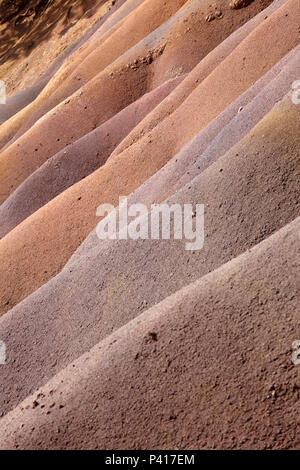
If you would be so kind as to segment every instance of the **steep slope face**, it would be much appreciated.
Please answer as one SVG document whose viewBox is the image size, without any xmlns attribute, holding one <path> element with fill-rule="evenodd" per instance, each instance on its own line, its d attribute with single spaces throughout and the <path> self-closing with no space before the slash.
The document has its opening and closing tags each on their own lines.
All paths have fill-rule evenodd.
<svg viewBox="0 0 300 470">
<path fill-rule="evenodd" d="M 300 446 L 296 428 L 300 385 L 299 366 L 292 356 L 292 344 L 299 339 L 299 253 L 300 89 L 299 0 L 257 0 L 247 1 L 215 0 L 102 0 L 63 0 L 54 12 L 57 1 L 31 3 L 41 14 L 25 9 L 25 30 L 19 23 L 24 45 L 31 34 L 39 36 L 49 20 L 49 39 L 33 46 L 33 50 L 0 64 L 0 75 L 5 72 L 10 95 L 7 104 L 0 107 L 0 197 L 0 448 L 51 449 L 75 448 L 128 449 L 152 448 L 293 449 Z M 175 215 L 170 213 L 170 240 L 155 235 L 144 240 L 128 234 L 133 218 L 121 220 L 115 239 L 99 240 L 95 226 L 114 219 L 114 210 L 104 219 L 97 209 L 100 204 L 113 204 L 120 214 L 119 197 L 128 194 L 128 204 L 144 203 L 143 218 L 135 220 L 136 228 L 151 230 L 155 204 L 163 202 L 181 209 L 192 204 L 191 224 L 201 245 L 188 250 L 186 243 L 196 241 L 184 231 L 183 239 L 174 239 Z M 11 54 L 21 45 L 15 41 Z"/>
<path fill-rule="evenodd" d="M 299 34 L 294 17 L 286 16 L 289 7 L 294 6 L 299 9 L 299 4 L 289 0 L 276 10 L 247 37 L 235 49 L 207 78 L 203 80 L 171 116 L 122 153 L 111 159 L 101 168 L 85 179 L 70 188 L 27 219 L 0 242 L 0 255 L 3 259 L 2 270 L 10 273 L 1 286 L 1 313 L 6 311 L 40 286 L 58 272 L 76 249 L 97 223 L 96 209 L 100 203 L 110 203 L 117 204 L 119 196 L 129 194 L 157 171 L 192 138 L 270 68 L 298 43 Z M 280 44 L 275 46 L 274 37 L 291 17 L 288 33 Z M 15 182 L 18 175 L 12 170 L 13 161 L 6 163 L 6 152 L 18 144 L 17 142 L 2 154 L 1 162 L 13 176 Z M 263 39 L 273 46 L 266 57 L 261 55 L 257 46 Z M 106 96 L 105 104 L 109 113 L 112 113 L 112 96 L 107 89 L 102 89 Z M 39 122 L 46 133 L 51 134 L 51 124 L 47 116 Z M 232 69 L 242 68 L 238 78 L 232 81 Z M 84 104 L 84 96 L 77 96 L 76 100 L 80 109 Z M 114 91 L 123 101 L 124 97 L 123 90 L 118 87 Z M 26 159 L 26 153 L 22 153 L 25 164 L 32 165 L 35 159 Z M 3 183 L 7 186 L 9 180 L 7 171 L 3 177 Z M 56 140 L 64 140 L 68 132 L 65 125 L 62 137 Z M 212 89 L 219 89 L 219 94 L 210 98 Z M 222 87 L 225 79 L 230 83 L 230 87 Z M 31 129 L 30 133 L 31 139 L 35 129 Z M 39 150 L 31 155 L 40 155 Z M 100 90 L 94 93 L 100 95 Z M 249 58 L 244 62 L 243 57 Z M 131 82 L 131 86 L 137 85 Z"/>
<path fill-rule="evenodd" d="M 173 165 L 172 171 L 170 172 L 173 177 L 173 183 L 169 189 L 164 193 L 164 197 L 173 193 L 207 168 L 211 163 L 215 161 L 243 137 L 273 106 L 277 102 L 290 90 L 295 79 L 300 73 L 300 65 L 299 61 L 300 53 L 300 46 L 297 46 L 279 62 L 267 73 L 234 102 L 209 125 L 192 140 L 178 155 L 176 159 L 189 164 L 184 164 L 186 168 L 178 169 L 178 165 Z M 179 179 L 178 175 L 185 170 L 184 175 Z"/>
<path fill-rule="evenodd" d="M 151 90 L 167 79 L 189 71 L 219 43 L 240 24 L 239 19 L 230 11 L 222 20 L 211 25 L 204 20 L 208 5 L 194 1 L 147 37 L 126 52 L 125 43 L 124 54 L 119 57 L 115 52 L 114 58 L 107 58 L 107 54 L 100 44 L 98 53 L 100 57 L 97 61 L 92 57 L 92 69 L 98 73 L 84 85 L 79 72 L 72 81 L 73 90 L 79 88 L 68 100 L 68 93 L 54 102 L 55 107 L 43 106 L 39 112 L 38 117 L 46 116 L 34 125 L 35 119 L 21 131 L 29 130 L 4 151 L 0 163 L 0 171 L 5 177 L 0 187 L 2 201 L 34 170 L 48 158 L 72 142 L 85 134 L 137 99 L 144 93 Z M 13 136 L 17 129 L 10 119 L 0 129 L 6 144 L 8 135 Z M 182 64 L 180 68 L 171 62 L 173 57 Z M 63 121 L 64 123 L 64 136 L 58 135 Z M 13 122 L 21 120 L 20 113 L 13 118 Z M 18 172 L 11 173 L 12 166 L 18 168 Z M 184 34 L 188 25 L 190 29 L 189 34 Z M 116 50 L 109 47 L 110 55 Z M 187 46 L 190 50 L 188 55 L 185 50 Z M 84 70 L 90 70 L 85 63 Z M 57 95 L 60 88 L 55 87 Z M 42 100 L 42 93 L 37 99 Z M 32 106 L 37 106 L 36 99 Z M 23 112 L 29 111 L 27 106 Z M 248 13 L 242 13 L 245 18 Z M 57 78 L 61 83 L 61 76 Z M 48 87 L 43 91 L 47 93 Z M 105 64 L 102 68 L 101 61 Z M 120 38 L 115 39 L 118 43 Z"/>
<path fill-rule="evenodd" d="M 183 80 L 184 76 L 173 79 L 169 80 L 151 92 L 146 94 L 106 122 L 74 143 L 70 145 L 52 157 L 25 180 L 0 207 L 0 239 L 25 219 L 56 196 L 103 165 L 121 140 L 148 114 Z"/>
<path fill-rule="evenodd" d="M 213 270 L 254 246 L 299 215 L 299 141 L 295 141 L 290 137 L 299 133 L 299 107 L 294 105 L 289 96 L 269 113 L 244 139 L 205 171 L 169 199 L 168 203 L 203 203 L 205 207 L 205 244 L 201 251 L 185 251 L 185 241 L 159 240 L 139 240 L 97 241 L 91 249 L 64 269 L 61 273 L 30 296 L 0 319 L 0 333 L 14 359 L 0 374 L 1 408 L 4 412 L 10 409 L 42 383 L 100 340 L 138 315 L 148 306 L 152 306 L 177 290 Z M 19 370 L 27 370 L 26 377 L 20 376 Z"/>
<path fill-rule="evenodd" d="M 127 108 L 95 130 L 49 159 L 44 165 L 26 179 L 8 199 L 0 206 L 0 236 L 4 236 L 23 220 L 63 191 L 101 166 L 109 156 L 113 157 L 115 148 L 124 138 L 130 129 L 136 129 L 141 121 L 143 127 L 147 119 L 141 119 L 148 114 L 156 114 L 150 112 L 173 88 L 179 85 L 186 76 L 181 76 L 175 79 L 168 81 Z M 168 189 L 170 194 L 190 180 L 228 149 L 240 140 L 267 111 L 290 90 L 293 82 L 300 73 L 300 65 L 299 60 L 300 46 L 297 46 L 251 87 L 235 101 L 197 136 L 174 158 L 153 177 L 149 183 L 153 193 L 154 187 L 162 191 L 161 198 L 166 194 L 169 185 L 173 189 Z"/>
<path fill-rule="evenodd" d="M 6 81 L 8 95 L 10 96 L 33 85 L 39 78 L 43 77 L 45 70 L 61 53 L 74 45 L 80 36 L 96 22 L 114 8 L 112 0 L 89 0 L 85 1 L 79 0 L 24 0 L 18 1 L 2 0 L 0 4 L 0 41 L 3 46 L 0 49 L 0 78 Z M 118 4 L 123 1 L 118 0 Z"/>
<path fill-rule="evenodd" d="M 74 56 L 78 49 L 82 50 L 89 39 L 103 24 L 109 22 L 110 16 L 114 16 L 114 14 L 126 0 L 117 0 L 114 4 L 113 0 L 108 0 L 96 5 L 81 16 L 83 12 L 79 11 L 79 19 L 76 14 L 71 23 L 60 32 L 60 23 L 54 16 L 55 32 L 49 28 L 48 34 L 51 34 L 47 41 L 41 43 L 27 56 L 28 51 L 24 50 L 25 55 L 3 63 L 2 68 L 0 65 L 0 77 L 5 81 L 6 87 L 6 92 L 8 97 L 5 105 L 0 104 L 0 124 L 1 124 L 30 104 L 38 96 L 49 81 L 62 65 L 68 62 L 68 56 Z M 70 16 L 64 20 L 67 24 L 71 21 Z M 42 17 L 42 23 L 47 22 L 46 18 Z M 41 25 L 36 25 L 37 33 Z M 74 7 L 69 7 L 72 11 L 72 16 L 74 11 Z M 57 57 L 53 61 L 53 54 Z M 42 39 L 46 39 L 44 33 Z M 88 5 L 84 4 L 83 8 Z"/>
<path fill-rule="evenodd" d="M 244 24 L 210 52 L 201 61 L 191 72 L 183 84 L 174 91 L 167 101 L 158 106 L 156 112 L 154 112 L 130 133 L 128 137 L 123 140 L 114 153 L 120 153 L 133 143 L 140 139 L 146 132 L 152 130 L 157 124 L 170 115 L 179 107 L 196 86 L 212 73 L 222 61 L 232 53 L 234 49 L 270 15 L 282 6 L 286 0 L 275 0 L 269 7 L 262 11 Z"/>
<path fill-rule="evenodd" d="M 87 44 L 83 51 L 79 50 L 77 56 L 73 57 L 72 63 L 70 67 L 62 68 L 53 78 L 43 91 L 32 104 L 22 111 L 5 125 L 2 131 L 4 134 L 2 144 L 7 143 L 32 114 L 42 106 L 40 110 L 38 116 L 34 116 L 21 130 L 16 136 L 22 135 L 27 130 L 43 115 L 77 90 L 85 85 L 89 80 L 96 76 L 125 52 L 154 30 L 165 21 L 172 16 L 183 3 L 184 5 L 184 0 L 178 0 L 168 3 L 168 7 L 161 8 L 162 0 L 156 1 L 154 10 L 149 8 L 149 0 L 132 0 L 132 11 L 128 12 L 124 5 L 126 16 L 121 18 L 109 31 L 107 31 L 98 38 L 94 40 L 94 36 L 90 39 L 91 45 Z M 60 88 L 65 88 L 65 82 L 71 80 L 71 90 L 67 93 L 60 93 Z M 139 26 L 135 31 L 135 34 L 130 34 L 133 27 L 132 20 Z M 51 102 L 43 106 L 44 102 L 53 94 L 55 95 Z M 146 21 L 141 20 L 145 16 Z"/>
<path fill-rule="evenodd" d="M 300 307 L 297 277 L 299 265 L 295 262 L 300 246 L 300 220 L 299 218 L 251 250 L 198 281 L 186 287 L 126 325 L 67 367 L 0 421 L 0 448 L 5 449 L 19 448 L 30 449 L 142 449 L 207 449 L 215 448 L 224 449 L 245 448 L 260 449 L 297 448 L 299 444 L 294 414 L 299 411 L 298 393 L 300 376 L 291 362 L 291 345 L 299 332 L 297 311 Z"/>
<path fill-rule="evenodd" d="M 165 165 L 135 191 L 129 198 L 129 204 L 138 202 L 142 202 L 148 206 L 161 201 L 178 190 L 207 168 L 250 131 L 253 126 L 275 105 L 291 87 L 294 80 L 299 73 L 299 45 L 286 56 L 250 88 L 240 96 L 201 131 L 179 152 Z M 93 233 L 76 252 L 76 256 L 93 238 Z M 117 152 L 113 152 L 111 158 Z"/>
</svg>

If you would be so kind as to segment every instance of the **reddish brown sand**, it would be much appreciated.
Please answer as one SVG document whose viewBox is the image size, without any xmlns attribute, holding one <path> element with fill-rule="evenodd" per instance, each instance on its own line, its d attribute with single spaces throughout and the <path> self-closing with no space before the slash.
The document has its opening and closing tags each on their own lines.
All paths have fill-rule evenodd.
<svg viewBox="0 0 300 470">
<path fill-rule="evenodd" d="M 124 2 L 124 0 L 117 0 L 116 5 L 112 6 L 113 0 L 53 0 L 44 8 L 36 4 L 43 2 L 36 0 L 28 0 L 24 9 L 7 22 L 0 25 L 0 39 L 2 46 L 0 50 L 0 76 L 6 83 L 9 96 L 30 87 L 38 80 L 45 76 L 45 69 L 49 68 L 53 71 L 62 57 L 76 46 L 79 39 L 83 34 L 94 34 L 93 28 L 105 16 L 110 14 Z"/>
<path fill-rule="evenodd" d="M 216 45 L 220 42 L 234 29 L 240 24 L 240 18 L 236 18 L 230 11 L 225 24 L 223 19 L 211 26 L 204 21 L 202 12 L 207 7 L 194 2 L 190 6 L 178 13 L 180 22 L 171 22 L 156 31 L 156 33 L 142 41 L 91 80 L 70 98 L 56 108 L 4 151 L 0 163 L 0 172 L 2 176 L 0 183 L 0 201 L 5 199 L 14 189 L 48 158 L 56 153 L 67 145 L 101 124 L 143 94 L 172 76 L 187 72 Z M 170 57 L 174 56 L 185 61 L 180 70 L 169 62 Z M 0 128 L 7 138 L 8 133 L 15 129 L 10 120 Z M 182 31 L 178 30 L 178 23 L 182 29 L 190 25 L 190 35 L 185 35 L 179 42 L 178 35 L 182 35 Z M 188 56 L 183 49 L 184 43 L 189 44 L 190 52 Z M 60 137 L 58 130 L 61 126 L 64 121 L 64 135 Z M 156 79 L 154 84 L 152 76 L 162 75 L 162 71 L 166 72 L 160 79 Z M 214 30 L 214 45 L 210 39 L 212 26 Z M 198 39 L 194 41 L 189 37 L 192 33 Z M 133 64 L 132 68 L 127 69 L 127 64 Z M 196 16 L 191 14 L 195 12 L 202 14 Z M 232 26 L 232 15 L 236 22 Z M 50 109 L 43 107 L 43 113 Z M 105 61 L 110 63 L 105 54 Z M 137 70 L 135 63 L 138 59 Z M 148 60 L 154 61 L 149 65 Z M 12 168 L 19 169 L 12 172 Z M 17 114 L 14 119 L 19 119 Z M 77 84 L 82 82 L 77 80 Z"/>
<path fill-rule="evenodd" d="M 33 117 L 25 127 L 21 129 L 21 135 L 31 127 L 38 118 L 42 116 L 80 88 L 83 88 L 87 82 L 104 71 L 107 66 L 111 64 L 124 53 L 159 26 L 163 22 L 175 13 L 178 8 L 184 3 L 184 0 L 175 0 L 168 2 L 168 6 L 162 9 L 160 4 L 165 0 L 156 0 L 155 4 L 156 6 L 153 12 L 147 4 L 153 0 L 145 0 L 141 5 L 138 11 L 134 10 L 121 23 L 123 27 L 118 26 L 114 35 L 111 30 L 92 43 L 90 47 L 85 48 L 83 52 L 78 54 L 73 61 L 72 66 L 73 71 L 70 77 L 70 68 L 64 69 L 56 74 L 48 85 L 33 103 L 22 111 L 3 126 L 4 139 L 2 140 L 0 131 L 0 140 L 2 144 L 7 143 L 8 137 L 13 135 L 27 120 L 31 116 L 33 112 L 39 110 L 38 115 Z M 133 19 L 135 26 L 135 34 L 127 34 L 133 27 L 131 19 Z M 127 65 L 120 61 L 119 68 L 123 68 Z M 53 94 L 55 94 L 49 102 L 43 103 Z M 140 5 L 141 1 L 134 0 L 134 4 Z M 146 55 L 151 51 L 143 51 Z M 138 58 L 136 54 L 132 62 Z M 101 99 L 96 102 L 100 105 Z M 72 113 L 71 106 L 68 112 Z M 138 47 L 139 54 L 142 50 Z M 71 85 L 67 86 L 70 79 Z M 91 48 L 93 52 L 89 54 Z"/>
<path fill-rule="evenodd" d="M 0 241 L 1 272 L 6 274 L 0 277 L 1 297 L 0 312 L 3 313 L 27 296 L 58 272 L 76 249 L 97 223 L 96 209 L 100 203 L 117 204 L 119 196 L 129 194 L 158 170 L 186 143 L 255 81 L 253 68 L 255 63 L 256 78 L 259 78 L 290 49 L 292 44 L 297 43 L 299 34 L 296 20 L 292 17 L 288 34 L 282 37 L 281 43 L 269 51 L 265 58 L 254 45 L 270 35 L 270 42 L 290 16 L 286 16 L 287 6 L 296 2 L 289 0 L 277 10 L 248 36 L 209 76 L 206 80 L 202 81 L 174 113 L 141 139 L 122 153 L 111 159 L 101 168 L 57 197 L 27 219 Z M 240 66 L 244 64 L 238 79 L 232 80 L 232 70 Z M 50 123 L 44 119 L 40 123 L 48 134 Z M 213 89 L 218 89 L 219 93 L 207 99 Z M 83 96 L 77 96 L 78 106 L 82 106 Z M 107 109 L 111 112 L 110 96 L 107 97 Z M 222 87 L 224 80 L 230 82 L 230 87 Z M 41 151 L 34 152 L 37 157 L 45 151 L 44 145 Z M 64 141 L 67 132 L 65 126 L 61 137 Z M 123 99 L 119 88 L 115 91 Z M 23 159 L 27 155 L 23 150 Z M 51 148 L 48 141 L 47 148 Z M 16 176 L 16 172 L 9 171 Z M 147 158 L 150 152 L 151 159 Z"/>
<path fill-rule="evenodd" d="M 15 361 L 0 372 L 1 408 L 6 412 L 59 370 L 113 331 L 140 314 L 146 307 L 150 307 L 182 287 L 206 274 L 252 247 L 294 219 L 299 213 L 298 205 L 300 192 L 297 175 L 299 171 L 300 142 L 295 142 L 289 138 L 299 132 L 299 109 L 288 97 L 275 107 L 244 139 L 194 180 L 171 198 L 169 202 L 184 203 L 201 201 L 206 206 L 205 223 L 205 244 L 202 250 L 191 252 L 184 249 L 185 241 L 155 240 L 95 242 L 93 249 L 74 263 L 70 264 L 56 277 L 30 296 L 0 319 L 0 335 Z M 26 370 L 26 376 L 20 375 L 19 370 Z"/>
<path fill-rule="evenodd" d="M 290 86 L 299 69 L 298 46 L 242 95 L 214 120 L 164 166 L 129 196 L 128 204 L 143 203 L 150 209 L 151 204 L 160 202 L 190 181 L 202 172 L 222 155 L 225 151 L 239 141 L 265 113 L 269 109 L 278 101 Z M 94 250 L 99 242 L 95 231 L 93 231 L 76 251 L 67 264 L 71 265 L 77 258 L 89 255 L 89 251 Z M 243 114 L 237 113 L 241 105 L 243 105 Z"/>
<path fill-rule="evenodd" d="M 37 449 L 89 448 L 112 449 L 196 449 L 267 449 L 300 448 L 296 425 L 299 412 L 300 368 L 291 362 L 291 345 L 299 336 L 299 233 L 300 107 L 292 95 L 292 83 L 300 78 L 299 0 L 255 0 L 234 5 L 230 0 L 175 0 L 129 0 L 105 1 L 89 0 L 85 17 L 80 15 L 81 0 L 64 0 L 53 18 L 49 9 L 40 15 L 51 24 L 47 41 L 39 42 L 43 30 L 38 16 L 30 24 L 32 13 L 25 15 L 23 42 L 14 39 L 11 55 L 34 34 L 37 39 L 32 50 L 3 61 L 0 71 L 5 71 L 10 97 L 0 111 L 0 191 L 0 341 L 6 342 L 6 365 L 0 365 L 0 448 Z M 186 240 L 99 240 L 94 229 L 99 220 L 95 211 L 102 202 L 118 205 L 120 195 L 129 195 L 129 203 L 142 202 L 151 210 L 143 219 L 150 220 L 152 203 L 205 204 L 204 246 L 201 250 L 186 251 Z"/>
<path fill-rule="evenodd" d="M 68 146 L 50 159 L 25 180 L 0 207 L 0 237 L 4 236 L 26 218 L 59 194 L 103 165 L 111 153 L 132 128 L 136 127 L 141 120 L 183 80 L 184 76 L 170 80 L 151 92 L 144 95 L 137 101 L 130 105 L 112 118 L 74 143 Z"/>
<path fill-rule="evenodd" d="M 276 0 L 269 7 L 258 14 L 233 33 L 202 59 L 198 65 L 191 72 L 183 84 L 174 91 L 167 101 L 165 101 L 143 121 L 141 125 L 136 127 L 121 143 L 113 154 L 119 153 L 124 150 L 130 145 L 135 142 L 148 131 L 152 130 L 160 122 L 175 111 L 176 109 L 199 83 L 205 79 L 235 48 L 244 39 L 260 24 L 265 21 L 266 17 L 282 5 L 286 0 Z"/>
<path fill-rule="evenodd" d="M 161 199 L 173 193 L 200 173 L 229 149 L 245 135 L 274 105 L 278 101 L 291 89 L 293 81 L 300 73 L 300 46 L 297 46 L 279 62 L 267 73 L 233 103 L 192 140 L 177 156 L 172 159 L 167 170 L 170 174 L 167 179 L 172 178 L 173 183 L 161 197 Z M 185 171 L 184 175 L 179 179 L 180 172 Z M 163 178 L 166 180 L 166 173 Z"/>
<path fill-rule="evenodd" d="M 70 26 L 58 32 L 59 38 L 52 32 L 50 41 L 40 43 L 38 47 L 27 57 L 24 66 L 24 61 L 21 61 L 19 67 L 15 60 L 9 61 L 9 68 L 7 71 L 7 61 L 3 65 L 5 71 L 0 69 L 0 77 L 6 82 L 6 90 L 8 97 L 6 106 L 0 105 L 0 123 L 4 122 L 34 100 L 60 67 L 67 62 L 67 58 L 79 48 L 83 49 L 83 46 L 92 35 L 101 27 L 104 22 L 108 23 L 110 16 L 123 4 L 125 0 L 119 0 L 112 6 L 111 0 L 105 1 L 102 0 L 101 7 L 95 4 L 93 9 L 88 10 L 84 15 L 79 18 L 73 18 L 71 23 L 72 35 L 69 34 Z M 45 67 L 51 62 L 53 52 L 58 56 L 44 72 Z M 84 34 L 81 33 L 93 19 L 93 25 L 86 30 Z M 12 90 L 22 90 L 10 97 Z M 73 41 L 79 34 L 83 34 L 74 43 Z M 56 22 L 55 30 L 59 30 L 59 23 Z M 42 72 L 41 76 L 37 79 L 40 69 Z M 66 45 L 70 42 L 73 42 L 67 48 Z M 95 20 L 100 14 L 100 20 Z M 91 13 L 96 10 L 95 14 Z M 14 69 L 10 70 L 13 65 Z M 43 21 L 47 21 L 44 17 Z M 59 52 L 61 48 L 63 52 Z M 71 14 L 74 15 L 75 11 Z"/>
</svg>

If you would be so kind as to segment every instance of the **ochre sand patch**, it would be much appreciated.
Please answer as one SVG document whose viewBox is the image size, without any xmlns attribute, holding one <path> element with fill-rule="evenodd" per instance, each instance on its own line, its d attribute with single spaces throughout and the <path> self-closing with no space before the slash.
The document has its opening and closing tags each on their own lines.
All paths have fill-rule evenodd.
<svg viewBox="0 0 300 470">
<path fill-rule="evenodd" d="M 153 91 L 144 95 L 112 118 L 74 143 L 68 146 L 52 157 L 26 179 L 4 202 L 0 207 L 0 237 L 4 236 L 26 218 L 59 194 L 103 165 L 121 140 L 148 114 L 183 80 L 184 76 L 169 80 Z"/>
<path fill-rule="evenodd" d="M 44 104 L 35 116 L 20 131 L 22 135 L 17 141 L 13 140 L 1 157 L 0 170 L 5 178 L 5 182 L 1 181 L 0 192 L 2 200 L 11 193 L 14 188 L 51 155 L 56 153 L 67 145 L 85 134 L 139 97 L 144 93 L 158 86 L 166 80 L 189 71 L 216 46 L 240 25 L 241 18 L 230 11 L 219 21 L 211 25 L 206 22 L 204 13 L 207 9 L 206 0 L 204 6 L 195 1 L 174 16 L 166 23 L 126 52 L 113 62 L 111 57 L 107 58 L 100 44 L 99 53 L 104 55 L 105 66 L 97 68 L 97 74 L 84 85 L 79 74 L 72 81 L 72 96 L 65 94 L 57 100 L 55 97 L 61 86 L 61 75 L 59 71 L 57 79 L 59 86 L 53 84 L 55 76 L 38 98 L 40 102 L 44 93 L 48 94 L 49 87 L 54 86 L 55 92 L 54 101 L 51 105 Z M 0 127 L 0 139 L 4 145 L 17 133 L 16 122 L 24 120 L 19 113 Z M 64 121 L 64 138 L 58 137 L 58 130 Z M 18 173 L 10 174 L 11 165 L 19 168 Z M 34 155 L 35 149 L 42 145 L 39 155 Z M 38 117 L 44 116 L 48 112 L 46 116 L 33 127 Z M 36 99 L 31 106 L 39 107 Z M 248 13 L 244 12 L 239 14 L 247 18 Z M 28 112 L 28 106 L 21 113 Z M 110 104 L 109 111 L 107 108 L 108 99 Z M 94 58 L 91 65 L 95 68 Z M 188 34 L 184 34 L 188 27 Z M 114 39 L 119 43 L 119 38 Z"/>
</svg>

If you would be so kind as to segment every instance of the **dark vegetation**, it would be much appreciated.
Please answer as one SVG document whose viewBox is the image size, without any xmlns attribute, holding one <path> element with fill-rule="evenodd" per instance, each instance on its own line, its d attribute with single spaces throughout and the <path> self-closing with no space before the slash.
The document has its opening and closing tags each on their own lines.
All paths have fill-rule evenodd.
<svg viewBox="0 0 300 470">
<path fill-rule="evenodd" d="M 0 65 L 9 60 L 13 60 L 21 56 L 25 57 L 38 45 L 49 38 L 58 21 L 61 21 L 63 26 L 62 33 L 63 34 L 74 25 L 78 18 L 85 15 L 93 14 L 97 8 L 108 0 L 4 0 L 0 0 Z"/>
</svg>

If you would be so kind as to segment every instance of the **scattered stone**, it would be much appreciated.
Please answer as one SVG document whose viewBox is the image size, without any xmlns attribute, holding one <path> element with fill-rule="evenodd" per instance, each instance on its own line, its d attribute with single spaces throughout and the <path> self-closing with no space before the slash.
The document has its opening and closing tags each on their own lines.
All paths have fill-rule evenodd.
<svg viewBox="0 0 300 470">
<path fill-rule="evenodd" d="M 149 341 L 153 341 L 154 342 L 158 341 L 158 336 L 156 332 L 148 332 L 147 334 L 147 338 L 145 338 Z"/>
<path fill-rule="evenodd" d="M 231 0 L 229 5 L 231 9 L 239 9 L 247 7 L 253 0 Z"/>
<path fill-rule="evenodd" d="M 210 22 L 214 20 L 215 19 L 215 15 L 212 13 L 210 14 L 208 14 L 205 19 L 206 22 Z"/>
</svg>

